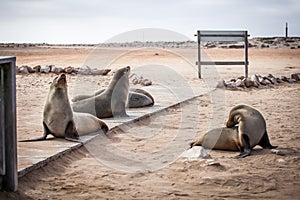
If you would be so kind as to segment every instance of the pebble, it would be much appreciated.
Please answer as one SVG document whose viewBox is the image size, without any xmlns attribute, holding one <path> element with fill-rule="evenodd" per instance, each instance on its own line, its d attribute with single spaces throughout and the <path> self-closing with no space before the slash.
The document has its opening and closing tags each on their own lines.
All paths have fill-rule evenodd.
<svg viewBox="0 0 300 200">
<path fill-rule="evenodd" d="M 287 162 L 283 159 L 282 158 L 275 160 L 280 163 L 284 163 Z"/>
<path fill-rule="evenodd" d="M 271 149 L 271 153 L 278 155 L 284 156 L 286 153 L 283 151 L 276 149 Z"/>
<path fill-rule="evenodd" d="M 206 158 L 210 158 L 210 156 L 205 149 L 201 146 L 195 146 L 191 148 L 182 153 L 181 157 L 189 158 L 187 159 L 190 161 Z"/>
</svg>

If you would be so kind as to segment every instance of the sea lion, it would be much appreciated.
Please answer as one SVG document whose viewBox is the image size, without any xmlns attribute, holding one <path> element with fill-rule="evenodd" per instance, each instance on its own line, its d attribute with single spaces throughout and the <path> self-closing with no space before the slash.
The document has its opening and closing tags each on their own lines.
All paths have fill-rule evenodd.
<svg viewBox="0 0 300 200">
<path fill-rule="evenodd" d="M 117 117 L 127 117 L 126 108 L 125 110 L 128 97 L 129 89 L 129 78 L 130 68 L 131 67 L 127 66 L 116 71 L 109 85 L 105 91 L 98 95 L 73 103 L 72 106 L 74 111 L 79 112 L 89 113 L 98 117 L 98 118 Z"/>
<path fill-rule="evenodd" d="M 94 116 L 90 114 L 84 113 L 77 113 L 72 111 L 69 101 L 68 97 L 66 76 L 65 74 L 61 74 L 54 79 L 51 85 L 46 102 L 44 107 L 43 118 L 43 122 L 44 132 L 43 136 L 38 138 L 19 141 L 21 142 L 36 141 L 45 140 L 49 134 L 53 135 L 55 137 L 60 138 L 64 138 L 71 141 L 80 141 L 79 136 L 94 132 L 100 131 L 107 132 L 109 127 L 102 121 Z"/>
<path fill-rule="evenodd" d="M 278 147 L 276 146 L 272 146 L 270 143 L 266 128 L 266 123 L 264 118 L 260 112 L 254 108 L 246 105 L 237 105 L 230 111 L 228 119 L 226 123 L 226 128 L 231 128 L 238 125 L 238 146 L 241 153 L 233 158 L 242 158 L 250 155 L 251 150 L 254 146 L 259 145 L 264 148 L 268 148 L 270 149 Z"/>
<path fill-rule="evenodd" d="M 152 95 L 148 92 L 142 89 L 132 89 L 132 87 L 129 91 L 129 93 L 127 103 L 127 107 L 132 108 L 139 108 L 149 106 L 153 106 L 154 104 L 154 99 Z M 75 96 L 72 100 L 72 102 L 76 102 L 89 98 L 99 95 L 105 91 L 105 89 L 102 89 L 97 91 L 93 94 L 89 95 L 79 95 Z"/>
<path fill-rule="evenodd" d="M 139 88 L 135 89 L 131 89 L 130 94 L 129 92 L 128 105 L 126 105 L 130 108 L 139 108 L 149 106 L 153 106 L 154 104 L 154 99 L 152 95 L 148 92 L 142 89 L 138 89 Z"/>
<path fill-rule="evenodd" d="M 269 139 L 266 129 L 266 123 L 261 113 L 255 109 L 249 106 L 245 105 L 238 105 L 231 110 L 226 124 L 226 127 L 214 129 L 208 132 L 203 135 L 197 140 L 191 143 L 191 147 L 201 145 L 207 148 L 223 150 L 240 150 L 240 154 L 233 158 L 243 158 L 250 155 L 251 150 L 254 146 L 258 145 L 264 148 L 268 148 L 270 149 L 278 147 L 276 146 L 271 146 Z"/>
<path fill-rule="evenodd" d="M 238 127 L 236 126 L 232 128 L 223 127 L 221 128 L 216 128 L 211 130 L 200 136 L 197 140 L 190 143 L 190 147 L 197 146 L 202 146 L 207 149 L 229 150 L 230 150 L 234 151 L 239 150 L 237 143 L 238 145 Z"/>
</svg>

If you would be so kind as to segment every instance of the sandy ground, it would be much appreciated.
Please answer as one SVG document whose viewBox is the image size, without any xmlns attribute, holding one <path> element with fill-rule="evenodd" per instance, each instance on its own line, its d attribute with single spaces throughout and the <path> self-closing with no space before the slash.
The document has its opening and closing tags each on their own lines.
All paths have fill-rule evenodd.
<svg viewBox="0 0 300 200">
<path fill-rule="evenodd" d="M 283 84 L 265 88 L 234 91 L 216 90 L 212 93 L 201 96 L 191 101 L 169 109 L 146 119 L 111 132 L 108 141 L 109 145 L 96 141 L 22 177 L 19 181 L 19 189 L 17 193 L 0 192 L 0 199 L 6 199 L 84 199 L 197 199 L 207 198 L 212 199 L 251 199 L 255 198 L 268 199 L 300 199 L 300 175 L 299 116 L 300 84 Z M 197 79 L 197 72 L 193 67 L 196 57 L 196 49 L 174 49 L 167 51 L 160 49 L 140 49 L 136 50 L 105 48 L 92 51 L 90 48 L 16 48 L 12 49 L 0 49 L 0 55 L 17 55 L 17 65 L 26 64 L 33 66 L 39 64 L 54 64 L 58 66 L 66 66 L 70 65 L 78 67 L 87 64 L 91 66 L 116 68 L 126 65 L 133 66 L 140 75 L 139 66 L 152 66 L 152 71 L 145 75 L 161 85 L 171 88 L 176 86 L 176 76 L 170 76 L 163 71 L 171 68 L 193 86 L 204 83 Z M 207 160 L 189 161 L 182 158 L 176 159 L 193 139 L 215 126 L 219 126 L 224 123 L 230 109 L 234 106 L 243 103 L 253 106 L 261 111 L 266 119 L 269 136 L 273 145 L 278 145 L 280 150 L 286 152 L 285 156 L 271 154 L 270 150 L 264 150 L 256 147 L 250 157 L 237 160 L 230 158 L 239 152 L 215 151 L 209 152 L 215 162 L 220 164 L 209 165 Z M 43 107 L 49 85 L 55 75 L 49 74 L 35 74 L 33 75 L 17 75 L 17 91 L 18 139 L 38 136 L 42 133 L 41 119 Z M 300 49 L 249 49 L 250 66 L 249 74 L 259 73 L 261 74 L 288 75 L 294 72 L 300 72 Z M 90 76 L 79 77 L 75 76 L 68 76 L 70 97 L 79 92 L 91 92 L 95 86 L 100 87 L 107 85 L 111 76 L 104 77 Z M 229 57 L 238 60 L 242 54 L 239 50 L 209 49 L 205 51 L 208 58 L 224 60 Z M 223 80 L 243 75 L 243 67 L 221 67 L 216 69 Z M 95 152 L 95 145 L 104 145 L 105 152 Z M 120 151 L 110 151 L 106 148 L 112 148 Z M 81 84 L 83 81 L 90 84 Z"/>
</svg>

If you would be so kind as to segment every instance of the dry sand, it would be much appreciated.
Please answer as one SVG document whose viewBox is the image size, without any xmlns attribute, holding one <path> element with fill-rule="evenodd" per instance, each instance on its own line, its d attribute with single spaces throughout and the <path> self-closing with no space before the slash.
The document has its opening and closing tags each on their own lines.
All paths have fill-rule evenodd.
<svg viewBox="0 0 300 200">
<path fill-rule="evenodd" d="M 200 199 L 204 198 L 215 199 L 227 198 L 232 199 L 252 199 L 256 198 L 267 199 L 299 199 L 300 193 L 300 158 L 299 131 L 300 109 L 299 105 L 300 95 L 300 84 L 283 84 L 260 89 L 250 89 L 239 91 L 217 90 L 213 93 L 203 95 L 191 101 L 169 109 L 150 118 L 142 120 L 123 129 L 112 131 L 110 139 L 110 146 L 121 149 L 129 154 L 138 155 L 144 155 L 145 162 L 157 163 L 157 169 L 131 173 L 115 169 L 121 166 L 108 166 L 99 161 L 99 155 L 92 154 L 84 147 L 69 154 L 41 168 L 26 175 L 19 180 L 19 189 L 17 193 L 0 192 L 0 199 L 134 199 Z M 242 103 L 251 105 L 260 110 L 266 119 L 269 136 L 272 144 L 277 146 L 287 154 L 283 156 L 271 154 L 270 150 L 264 150 L 258 147 L 254 149 L 250 157 L 236 160 L 231 158 L 239 152 L 215 151 L 209 152 L 213 159 L 220 164 L 209 165 L 207 160 L 191 161 L 182 158 L 171 161 L 163 156 L 172 156 L 172 151 L 167 151 L 158 162 L 152 155 L 159 150 L 171 149 L 177 152 L 172 143 L 178 139 L 188 146 L 189 142 L 199 135 L 212 128 L 212 123 L 217 116 L 223 124 L 231 107 Z M 159 65 L 163 64 L 174 68 L 179 73 L 193 86 L 204 83 L 197 79 L 197 72 L 193 69 L 187 69 L 187 61 L 194 62 L 196 58 L 196 49 L 172 49 L 168 51 L 161 49 L 143 49 L 127 52 L 128 49 L 114 48 L 98 49 L 94 58 L 100 59 L 101 67 L 105 66 L 117 57 L 110 65 L 114 68 L 126 65 L 134 66 L 154 64 Z M 44 102 L 48 91 L 49 84 L 55 75 L 49 74 L 35 74 L 33 75 L 17 75 L 17 93 L 18 139 L 40 136 L 42 130 L 41 119 Z M 80 66 L 92 59 L 86 59 L 91 52 L 91 48 L 39 48 L 26 48 L 0 49 L 0 55 L 17 55 L 17 64 L 28 64 L 32 66 L 39 64 L 54 64 L 60 66 Z M 250 67 L 249 74 L 259 73 L 261 74 L 288 75 L 294 72 L 300 72 L 300 49 L 249 49 Z M 229 58 L 239 59 L 242 54 L 238 50 L 222 49 L 209 49 L 205 52 L 212 58 L 225 59 Z M 218 71 L 221 78 L 228 79 L 243 75 L 243 67 L 219 67 Z M 108 84 L 110 76 L 104 77 L 86 76 L 79 80 L 101 87 Z M 176 85 L 176 77 L 158 76 L 159 83 L 170 87 Z M 75 88 L 78 84 L 78 76 L 68 76 L 71 97 L 76 92 Z M 187 60 L 182 59 L 178 54 L 183 55 Z M 134 169 L 134 163 L 128 163 Z M 88 85 L 82 88 L 88 90 Z"/>
</svg>

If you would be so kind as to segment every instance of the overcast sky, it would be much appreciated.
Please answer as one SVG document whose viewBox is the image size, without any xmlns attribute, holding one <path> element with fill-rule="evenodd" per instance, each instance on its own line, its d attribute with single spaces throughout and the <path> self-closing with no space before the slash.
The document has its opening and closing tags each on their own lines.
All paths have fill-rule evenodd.
<svg viewBox="0 0 300 200">
<path fill-rule="evenodd" d="M 136 40 L 150 40 L 148 36 L 154 34 L 148 31 L 152 28 L 161 29 L 166 29 L 184 35 L 191 40 L 195 39 L 194 34 L 198 29 L 202 30 L 248 30 L 252 37 L 261 36 L 283 36 L 285 32 L 285 22 L 289 22 L 289 36 L 300 36 L 300 0 L 178 0 L 0 0 L 1 9 L 0 16 L 0 42 L 31 42 L 62 43 L 66 44 L 71 43 L 97 43 L 104 42 L 119 34 L 133 30 L 147 28 L 145 33 L 140 31 Z M 168 32 L 163 32 L 161 38 L 165 39 Z"/>
</svg>

